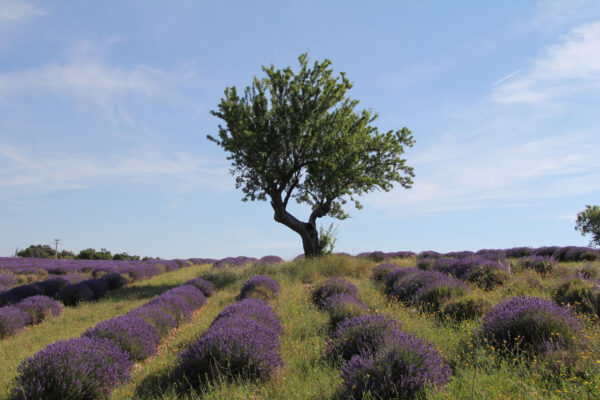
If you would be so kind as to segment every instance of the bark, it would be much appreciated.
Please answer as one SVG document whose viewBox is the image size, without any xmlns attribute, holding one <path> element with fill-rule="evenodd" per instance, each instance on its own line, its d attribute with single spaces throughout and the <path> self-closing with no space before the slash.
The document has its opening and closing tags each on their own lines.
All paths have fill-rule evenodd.
<svg viewBox="0 0 600 400">
<path fill-rule="evenodd" d="M 316 228 L 316 222 L 317 214 L 313 212 L 308 222 L 301 221 L 286 211 L 283 203 L 280 197 L 270 201 L 274 211 L 274 220 L 288 227 L 300 235 L 303 245 L 305 257 L 313 257 L 321 255 L 322 252 L 319 243 L 318 231 Z"/>
</svg>

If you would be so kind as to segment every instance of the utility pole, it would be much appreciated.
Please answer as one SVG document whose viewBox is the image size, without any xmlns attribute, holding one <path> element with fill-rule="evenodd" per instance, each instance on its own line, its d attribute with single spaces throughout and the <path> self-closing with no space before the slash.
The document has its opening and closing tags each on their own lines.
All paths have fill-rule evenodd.
<svg viewBox="0 0 600 400">
<path fill-rule="evenodd" d="M 60 241 L 60 239 L 54 239 L 55 243 L 55 259 L 59 258 L 58 257 L 58 245 Z"/>
</svg>

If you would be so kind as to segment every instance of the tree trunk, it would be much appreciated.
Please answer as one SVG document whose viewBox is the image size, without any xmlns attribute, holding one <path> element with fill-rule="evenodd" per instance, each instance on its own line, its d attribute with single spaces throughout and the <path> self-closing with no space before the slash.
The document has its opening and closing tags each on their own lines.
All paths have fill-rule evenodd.
<svg viewBox="0 0 600 400">
<path fill-rule="evenodd" d="M 319 245 L 319 241 L 318 232 L 316 228 L 316 218 L 312 215 L 308 223 L 299 220 L 285 210 L 281 201 L 275 201 L 277 200 L 271 202 L 274 212 L 274 220 L 288 227 L 293 230 L 301 236 L 305 255 L 305 257 L 314 257 L 322 255 L 322 250 Z"/>
<path fill-rule="evenodd" d="M 322 255 L 322 250 L 319 245 L 319 241 L 318 232 L 316 228 L 316 224 L 306 223 L 304 232 L 299 234 L 302 238 L 303 246 L 305 254 L 305 257 L 316 257 Z"/>
</svg>

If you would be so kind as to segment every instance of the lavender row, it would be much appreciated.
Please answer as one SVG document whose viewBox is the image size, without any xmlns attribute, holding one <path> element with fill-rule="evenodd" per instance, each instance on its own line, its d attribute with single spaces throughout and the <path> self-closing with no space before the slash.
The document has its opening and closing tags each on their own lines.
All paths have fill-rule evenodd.
<svg viewBox="0 0 600 400">
<path fill-rule="evenodd" d="M 487 343 L 501 354 L 523 359 L 546 358 L 558 358 L 563 365 L 573 364 L 577 358 L 577 353 L 584 347 L 586 342 L 580 320 L 574 314 L 572 308 L 562 307 L 551 301 L 535 297 L 520 296 L 506 300 L 491 308 L 487 302 L 483 303 L 470 302 L 457 300 L 447 302 L 444 309 L 445 314 L 457 313 L 461 315 L 460 319 L 472 319 L 483 316 L 483 321 L 480 328 L 475 334 L 477 341 Z M 425 286 L 415 289 L 424 281 L 433 286 L 438 278 L 429 271 L 420 271 L 415 268 L 400 268 L 387 264 L 380 264 L 374 268 L 372 277 L 377 282 L 383 283 L 384 289 L 390 296 L 395 297 L 400 294 L 400 300 L 409 301 L 414 304 L 423 295 Z M 409 288 L 413 292 L 412 299 L 403 298 L 401 294 L 406 294 Z M 438 291 L 444 295 L 452 292 L 448 289 Z M 442 287 L 444 286 L 444 279 L 439 277 Z M 438 295 L 438 300 L 443 300 L 443 295 Z M 556 296 L 562 295 L 560 288 Z"/>
<path fill-rule="evenodd" d="M 28 325 L 34 325 L 40 323 L 48 317 L 53 316 L 55 317 L 60 315 L 62 311 L 62 307 L 60 303 L 46 296 L 40 295 L 27 298 L 19 302 L 13 306 L 8 306 L 0 307 L 0 338 L 8 337 L 18 332 Z"/>
<path fill-rule="evenodd" d="M 15 287 L 0 294 L 0 305 L 13 304 L 27 297 L 38 295 L 45 295 L 62 301 L 66 305 L 72 306 L 82 302 L 94 300 L 104 297 L 107 290 L 113 290 L 123 287 L 126 282 L 150 278 L 166 272 L 174 271 L 191 265 L 187 260 L 172 260 L 168 261 L 158 260 L 152 260 L 142 263 L 134 261 L 126 261 L 127 265 L 106 265 L 116 263 L 115 261 L 99 260 L 88 260 L 93 263 L 100 262 L 91 272 L 93 278 L 85 280 L 83 276 L 76 273 L 68 273 L 70 269 L 50 269 L 50 271 L 59 273 L 63 275 L 52 274 L 42 281 Z M 49 260 L 55 262 L 61 262 L 80 261 L 82 260 Z M 86 271 L 92 267 L 88 266 L 84 267 Z M 49 261 L 42 259 L 38 259 L 42 261 Z"/>
<path fill-rule="evenodd" d="M 216 380 L 223 381 L 229 381 L 239 378 L 253 380 L 268 380 L 278 368 L 283 365 L 279 350 L 280 345 L 279 337 L 283 332 L 283 328 L 277 316 L 264 299 L 248 297 L 223 309 L 213 321 L 206 332 L 194 343 L 188 348 L 179 354 L 176 363 L 175 375 L 178 382 L 197 388 L 203 387 L 208 383 Z M 247 284 L 257 280 L 251 277 Z"/>
<path fill-rule="evenodd" d="M 346 280 L 338 278 L 330 278 L 312 292 L 313 302 L 321 309 L 328 311 L 334 328 L 327 341 L 326 348 L 326 357 L 333 361 L 342 363 L 342 390 L 341 397 L 351 399 L 361 399 L 368 394 L 377 398 L 417 398 L 433 388 L 438 388 L 447 383 L 452 372 L 433 345 L 403 331 L 400 324 L 389 316 L 376 313 L 369 313 L 365 304 L 359 299 L 356 287 Z"/>
<path fill-rule="evenodd" d="M 154 355 L 160 342 L 173 328 L 189 320 L 195 310 L 205 304 L 207 295 L 214 293 L 214 287 L 208 282 L 197 278 L 167 291 L 123 316 L 108 319 L 85 331 L 80 338 L 59 341 L 23 361 L 18 368 L 18 373 L 13 391 L 14 398 L 19 399 L 41 398 L 50 400 L 67 398 L 96 400 L 107 398 L 116 386 L 129 380 L 134 363 Z"/>
</svg>

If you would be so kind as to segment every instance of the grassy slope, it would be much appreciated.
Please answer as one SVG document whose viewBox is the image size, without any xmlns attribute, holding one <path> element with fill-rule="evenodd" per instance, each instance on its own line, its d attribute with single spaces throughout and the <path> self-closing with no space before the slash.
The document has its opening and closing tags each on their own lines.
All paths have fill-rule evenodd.
<svg viewBox="0 0 600 400">
<path fill-rule="evenodd" d="M 18 365 L 26 358 L 58 340 L 71 338 L 79 336 L 88 328 L 93 326 L 99 322 L 112 317 L 125 314 L 129 310 L 143 304 L 151 298 L 196 276 L 210 266 L 195 266 L 163 274 L 146 281 L 140 281 L 120 290 L 108 292 L 107 297 L 95 302 L 84 303 L 77 307 L 65 307 L 61 316 L 54 318 L 50 318 L 38 325 L 29 327 L 15 335 L 0 341 L 0 395 L 0 399 L 6 399 L 12 386 L 11 381 L 16 375 Z"/>
<path fill-rule="evenodd" d="M 327 276 L 345 276 L 358 286 L 362 299 L 374 310 L 392 314 L 401 322 L 406 330 L 434 343 L 454 369 L 452 380 L 442 392 L 431 394 L 431 399 L 549 399 L 594 399 L 600 391 L 600 374 L 597 362 L 600 357 L 600 329 L 597 323 L 587 323 L 586 333 L 591 339 L 593 347 L 584 369 L 590 374 L 586 377 L 558 375 L 554 378 L 543 377 L 544 368 L 524 368 L 522 364 L 498 360 L 492 350 L 476 346 L 471 339 L 479 324 L 475 322 L 456 324 L 441 323 L 434 317 L 423 314 L 418 310 L 388 300 L 368 278 L 374 262 L 338 257 L 333 257 L 315 261 L 298 261 L 275 267 L 256 267 L 219 272 L 219 276 L 226 276 L 235 281 L 218 291 L 195 316 L 193 321 L 177 329 L 161 346 L 158 354 L 136 367 L 131 383 L 118 388 L 113 394 L 112 399 L 330 399 L 335 398 L 340 381 L 340 367 L 322 360 L 328 331 L 327 315 L 316 310 L 309 300 L 310 289 Z M 280 281 L 282 288 L 281 297 L 272 303 L 284 324 L 285 332 L 281 339 L 281 352 L 285 365 L 275 378 L 265 383 L 239 382 L 208 387 L 201 393 L 182 393 L 170 376 L 177 353 L 205 331 L 212 320 L 223 307 L 234 302 L 241 286 L 248 277 L 257 274 L 266 274 Z M 0 355 L 9 354 L 18 339 L 31 348 L 18 354 L 10 354 L 9 367 L 0 366 L 0 386 L 4 386 L 14 375 L 14 369 L 20 360 L 59 338 L 77 336 L 86 328 L 101 320 L 120 314 L 146 300 L 136 300 L 132 291 L 132 297 L 108 300 L 84 306 L 96 308 L 74 315 L 65 313 L 62 333 L 41 325 L 0 343 Z M 524 294 L 549 298 L 552 288 L 564 273 L 564 271 L 543 279 L 534 272 L 516 273 L 507 285 L 484 294 L 494 303 L 508 297 Z M 153 288 L 178 284 L 205 271 L 207 267 L 193 267 L 161 276 L 140 284 Z M 400 265 L 407 266 L 414 265 L 414 260 L 397 260 Z M 33 331 L 43 328 L 47 333 L 34 336 Z M 577 264 L 563 266 L 567 271 Z"/>
</svg>

